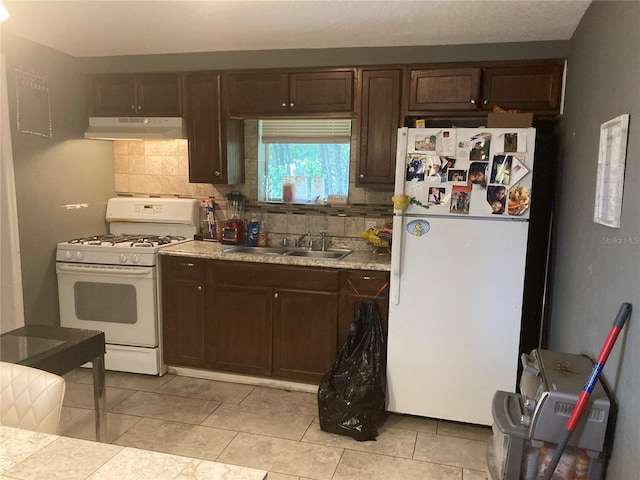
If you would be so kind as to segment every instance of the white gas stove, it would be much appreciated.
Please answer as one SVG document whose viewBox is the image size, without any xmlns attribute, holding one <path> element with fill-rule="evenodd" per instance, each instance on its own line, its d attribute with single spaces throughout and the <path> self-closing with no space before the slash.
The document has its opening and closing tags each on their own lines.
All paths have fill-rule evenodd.
<svg viewBox="0 0 640 480">
<path fill-rule="evenodd" d="M 166 198 L 117 197 L 108 200 L 106 218 L 109 223 L 109 233 L 74 239 L 58 244 L 56 256 L 61 326 L 105 331 L 106 346 L 105 367 L 110 370 L 161 375 L 166 370 L 162 362 L 160 276 L 158 270 L 158 251 L 163 247 L 191 240 L 198 230 L 199 220 L 198 201 L 194 199 Z"/>
</svg>

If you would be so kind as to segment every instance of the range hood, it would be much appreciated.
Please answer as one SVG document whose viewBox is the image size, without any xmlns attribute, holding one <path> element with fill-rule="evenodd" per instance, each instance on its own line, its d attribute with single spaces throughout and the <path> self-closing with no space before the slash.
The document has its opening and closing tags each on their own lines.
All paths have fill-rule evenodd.
<svg viewBox="0 0 640 480">
<path fill-rule="evenodd" d="M 184 119 L 179 117 L 89 117 L 89 127 L 85 133 L 85 138 L 94 139 L 116 140 L 117 139 L 186 139 L 186 128 Z"/>
</svg>

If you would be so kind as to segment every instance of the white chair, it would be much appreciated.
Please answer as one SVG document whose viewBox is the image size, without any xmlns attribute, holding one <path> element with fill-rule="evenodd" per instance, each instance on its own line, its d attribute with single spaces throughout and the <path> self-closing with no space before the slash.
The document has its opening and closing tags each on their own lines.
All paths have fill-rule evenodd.
<svg viewBox="0 0 640 480">
<path fill-rule="evenodd" d="M 65 382 L 62 377 L 45 371 L 21 365 L 4 362 L 0 362 L 0 424 L 7 426 L 53 434 L 57 435 L 65 389 Z"/>
</svg>

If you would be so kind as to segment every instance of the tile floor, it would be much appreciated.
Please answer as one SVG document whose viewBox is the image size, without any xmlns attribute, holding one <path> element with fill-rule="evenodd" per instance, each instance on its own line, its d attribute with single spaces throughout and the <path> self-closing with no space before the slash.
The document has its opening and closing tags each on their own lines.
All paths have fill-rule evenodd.
<svg viewBox="0 0 640 480">
<path fill-rule="evenodd" d="M 160 377 L 112 372 L 107 372 L 108 439 L 110 443 L 267 470 L 269 480 L 483 480 L 487 479 L 485 460 L 485 447 L 491 433 L 490 428 L 401 415 L 389 415 L 380 430 L 376 441 L 358 442 L 346 436 L 322 432 L 318 425 L 316 394 L 166 374 Z M 60 427 L 60 435 L 95 440 L 91 370 L 78 369 L 65 376 L 67 383 Z"/>
</svg>

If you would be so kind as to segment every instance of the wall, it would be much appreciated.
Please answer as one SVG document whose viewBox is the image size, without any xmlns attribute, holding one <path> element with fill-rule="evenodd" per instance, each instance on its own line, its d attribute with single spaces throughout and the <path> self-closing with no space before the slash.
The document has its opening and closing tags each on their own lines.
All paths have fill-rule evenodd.
<svg viewBox="0 0 640 480">
<path fill-rule="evenodd" d="M 567 93 L 562 127 L 564 139 L 564 156 L 559 188 L 561 194 L 557 222 L 557 243 L 550 331 L 550 349 L 597 356 L 621 303 L 630 302 L 636 310 L 619 339 L 604 369 L 603 375 L 614 390 L 620 408 L 608 479 L 637 479 L 640 471 L 640 419 L 638 415 L 640 350 L 640 328 L 638 324 L 640 304 L 640 95 L 640 2 L 593 2 L 571 40 L 568 58 Z M 600 125 L 624 112 L 630 115 L 621 228 L 612 229 L 593 222 L 593 217 Z"/>
<path fill-rule="evenodd" d="M 111 142 L 97 142 L 82 139 L 86 124 L 84 96 L 78 93 L 84 91 L 84 76 L 78 72 L 78 60 L 56 51 L 25 40 L 2 31 L 2 50 L 6 55 L 9 101 L 22 265 L 23 293 L 26 323 L 58 324 L 57 281 L 55 271 L 55 251 L 57 243 L 76 237 L 103 231 L 106 200 L 114 194 L 113 152 Z M 18 132 L 16 122 L 16 93 L 15 70 L 16 66 L 48 78 L 52 116 L 53 138 Z"/>
<path fill-rule="evenodd" d="M 305 233 L 311 233 L 315 239 L 320 239 L 319 230 L 327 230 L 327 237 L 340 237 L 340 242 L 349 241 L 342 237 L 350 237 L 352 246 L 367 248 L 364 243 L 356 240 L 366 228 L 366 220 L 370 220 L 381 226 L 391 221 L 391 201 L 392 191 L 378 191 L 355 187 L 355 154 L 351 159 L 349 195 L 349 205 L 338 208 L 323 206 L 304 206 L 256 203 L 258 178 L 257 179 L 258 137 L 256 120 L 245 120 L 245 183 L 241 185 L 225 186 L 215 186 L 210 184 L 188 183 L 188 145 L 186 140 L 118 140 L 114 142 L 114 163 L 116 192 L 124 194 L 179 195 L 196 197 L 202 200 L 212 196 L 216 204 L 216 218 L 226 219 L 226 195 L 232 191 L 240 191 L 248 200 L 244 218 L 249 219 L 254 212 L 259 221 L 264 223 L 269 233 L 268 237 L 270 244 L 281 242 L 283 235 L 290 239 Z M 330 242 L 337 242 L 337 238 L 330 238 Z"/>
<path fill-rule="evenodd" d="M 141 72 L 162 71 L 183 71 L 260 68 L 369 65 L 442 62 L 484 61 L 555 58 L 565 58 L 566 54 L 567 42 L 557 41 L 548 42 L 527 42 L 517 43 L 438 46 L 313 49 L 217 52 L 88 58 L 83 58 L 83 68 L 88 73 Z"/>
</svg>

